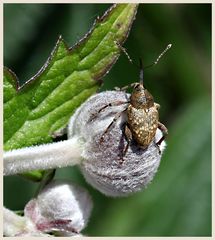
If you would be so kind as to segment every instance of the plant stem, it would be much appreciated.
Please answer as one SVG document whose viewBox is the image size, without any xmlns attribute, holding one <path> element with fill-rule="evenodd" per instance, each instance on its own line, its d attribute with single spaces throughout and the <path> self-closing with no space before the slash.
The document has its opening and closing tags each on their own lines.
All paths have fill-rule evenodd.
<svg viewBox="0 0 215 240">
<path fill-rule="evenodd" d="M 80 143 L 78 137 L 73 137 L 73 138 L 63 141 L 35 146 L 18 149 L 9 151 L 4 153 L 4 158 L 3 156 L 4 164 L 4 175 L 11 175 L 23 173 L 28 172 L 34 170 L 42 170 L 51 169 L 69 166 L 75 165 L 80 163 L 81 159 L 82 147 L 83 144 Z"/>
</svg>

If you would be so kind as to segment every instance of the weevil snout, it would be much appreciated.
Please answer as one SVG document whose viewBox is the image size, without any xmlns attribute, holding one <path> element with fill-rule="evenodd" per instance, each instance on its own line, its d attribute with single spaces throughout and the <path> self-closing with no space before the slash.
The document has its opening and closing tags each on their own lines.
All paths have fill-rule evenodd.
<svg viewBox="0 0 215 240">
<path fill-rule="evenodd" d="M 145 89 L 142 83 L 134 83 L 133 87 L 134 89 L 134 91 L 139 91 L 137 92 L 144 90 Z"/>
</svg>

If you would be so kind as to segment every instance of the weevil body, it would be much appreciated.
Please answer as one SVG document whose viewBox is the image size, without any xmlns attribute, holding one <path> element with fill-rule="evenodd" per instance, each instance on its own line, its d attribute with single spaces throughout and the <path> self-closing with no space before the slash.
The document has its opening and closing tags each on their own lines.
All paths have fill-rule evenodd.
<svg viewBox="0 0 215 240">
<path fill-rule="evenodd" d="M 132 137 L 134 138 L 141 148 L 145 149 L 151 142 L 154 139 L 156 131 L 158 127 L 159 121 L 159 113 L 158 115 L 159 104 L 155 103 L 154 102 L 153 96 L 149 93 L 147 89 L 144 88 L 143 84 L 139 83 L 134 84 L 134 89 L 132 93 L 130 98 L 130 102 L 127 109 L 127 120 L 129 129 L 132 133 Z"/>
<path fill-rule="evenodd" d="M 110 103 L 101 108 L 98 112 L 99 113 L 105 109 L 110 106 L 117 106 L 123 104 L 127 104 L 126 108 L 121 112 L 117 113 L 112 121 L 102 135 L 99 141 L 102 143 L 105 135 L 111 128 L 114 123 L 115 123 L 122 113 L 127 113 L 127 122 L 123 125 L 125 126 L 124 133 L 127 140 L 127 144 L 124 149 L 120 158 L 120 163 L 123 163 L 123 158 L 126 154 L 131 141 L 134 139 L 141 148 L 146 149 L 155 138 L 155 135 L 158 128 L 162 131 L 163 135 L 157 143 L 158 148 L 168 133 L 167 128 L 163 124 L 159 122 L 159 115 L 158 110 L 161 106 L 159 104 L 155 103 L 153 97 L 149 92 L 143 85 L 143 70 L 142 61 L 140 61 L 140 82 L 129 85 L 134 87 L 133 91 L 128 102 L 120 102 Z M 155 62 L 147 67 L 157 64 L 159 60 L 169 48 L 172 48 L 170 43 L 165 49 L 158 57 Z M 129 86 L 126 86 L 121 89 L 117 88 L 117 90 L 125 90 Z M 94 114 L 91 119 L 91 120 L 95 118 L 98 114 Z M 161 153 L 160 148 L 158 153 Z M 123 52 L 126 51 L 122 48 Z"/>
<path fill-rule="evenodd" d="M 168 132 L 167 128 L 163 124 L 159 122 L 159 117 L 158 110 L 160 107 L 160 105 L 154 102 L 153 96 L 150 94 L 148 90 L 144 88 L 142 77 L 142 70 L 141 73 L 140 82 L 138 83 L 131 84 L 134 88 L 132 93 L 128 102 L 120 102 L 110 103 L 101 108 L 98 112 L 99 113 L 104 110 L 108 107 L 112 106 L 125 105 L 125 109 L 121 112 L 117 113 L 112 121 L 101 136 L 100 141 L 102 144 L 105 134 L 110 130 L 112 126 L 117 120 L 121 116 L 122 112 L 127 114 L 127 120 L 124 124 L 125 128 L 124 130 L 124 134 L 127 140 L 127 143 L 120 157 L 120 163 L 123 163 L 123 158 L 126 154 L 129 146 L 132 140 L 135 140 L 141 149 L 146 149 L 154 139 L 158 127 L 163 133 L 163 135 L 157 143 L 156 141 L 157 147 L 161 144 Z M 98 115 L 96 114 L 92 116 L 91 120 Z M 128 86 L 124 87 L 125 90 Z"/>
</svg>

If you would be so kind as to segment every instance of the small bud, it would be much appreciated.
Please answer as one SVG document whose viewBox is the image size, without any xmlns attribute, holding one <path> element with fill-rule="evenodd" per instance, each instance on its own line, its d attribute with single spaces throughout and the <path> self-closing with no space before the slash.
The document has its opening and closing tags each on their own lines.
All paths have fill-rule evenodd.
<svg viewBox="0 0 215 240">
<path fill-rule="evenodd" d="M 49 184 L 41 191 L 36 199 L 32 199 L 25 207 L 25 216 L 30 219 L 36 226 L 37 230 L 42 232 L 46 232 L 57 231 L 62 233 L 69 233 L 78 234 L 86 225 L 88 221 L 91 211 L 92 207 L 92 202 L 90 197 L 87 191 L 73 183 L 72 184 L 67 181 L 61 181 L 53 181 Z"/>
<path fill-rule="evenodd" d="M 86 190 L 71 182 L 55 180 L 49 184 L 41 191 L 37 197 L 29 201 L 25 207 L 24 212 L 24 216 L 19 216 L 9 209 L 3 208 L 3 216 L 4 224 L 3 226 L 4 236 L 51 236 L 47 233 L 53 232 L 57 232 L 57 235 L 62 236 L 81 236 L 80 231 L 86 226 L 91 212 L 92 206 L 91 198 Z"/>
<path fill-rule="evenodd" d="M 104 135 L 103 141 L 101 141 L 101 137 L 104 132 L 112 121 L 116 113 L 122 112 L 126 108 L 127 104 L 122 104 L 118 106 L 107 107 L 103 111 L 99 112 L 101 108 L 111 103 L 123 102 L 127 102 L 129 98 L 129 94 L 117 91 L 107 91 L 93 96 L 78 109 L 71 119 L 68 130 L 69 138 L 71 138 L 77 135 L 82 138 L 82 141 L 86 143 L 82 154 L 83 160 L 80 166 L 82 172 L 89 183 L 104 194 L 110 196 L 125 196 L 138 191 L 145 187 L 150 183 L 158 169 L 160 163 L 161 155 L 158 147 L 156 143 L 162 135 L 160 130 L 158 129 L 154 140 L 145 150 L 141 149 L 133 140 L 126 154 L 123 158 L 124 160 L 122 164 L 120 162 L 120 157 L 127 142 L 123 130 L 123 125 L 126 120 L 126 113 L 122 114 L 120 118 L 114 123 L 112 128 Z M 163 141 L 160 147 L 161 153 L 162 153 L 165 147 L 165 143 Z"/>
</svg>

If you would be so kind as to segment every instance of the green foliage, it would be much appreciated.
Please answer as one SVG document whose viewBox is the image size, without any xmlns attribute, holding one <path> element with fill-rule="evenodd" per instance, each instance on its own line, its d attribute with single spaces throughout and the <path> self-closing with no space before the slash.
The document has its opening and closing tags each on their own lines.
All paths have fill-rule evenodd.
<svg viewBox="0 0 215 240">
<path fill-rule="evenodd" d="M 119 55 L 119 49 L 115 42 L 121 43 L 125 40 L 136 11 L 136 5 L 123 4 L 112 8 L 100 19 L 98 18 L 92 30 L 74 47 L 69 49 L 60 37 L 49 59 L 37 74 L 21 87 L 14 75 L 7 69 L 5 69 L 4 86 L 5 86 L 4 97 L 4 146 L 5 150 L 13 149 L 52 141 L 52 134 L 65 126 L 76 108 L 98 89 L 100 79 L 110 68 L 116 60 Z"/>
<path fill-rule="evenodd" d="M 69 168 L 57 170 L 56 178 L 69 178 L 79 183 L 87 188 L 93 197 L 94 205 L 93 213 L 85 233 L 90 236 L 211 236 L 211 230 L 211 4 L 140 4 L 137 17 L 125 46 L 132 59 L 137 63 L 139 56 L 143 58 L 144 65 L 150 64 L 168 43 L 172 43 L 172 48 L 155 67 L 148 69 L 144 72 L 144 80 L 145 84 L 161 107 L 160 112 L 160 120 L 169 128 L 169 135 L 167 139 L 167 148 L 161 162 L 159 170 L 152 183 L 143 191 L 127 198 L 107 198 L 86 184 L 77 168 Z M 40 66 L 53 46 L 53 41 L 60 32 L 72 43 L 76 42 L 75 34 L 83 35 L 89 27 L 93 18 L 107 9 L 108 5 L 102 4 L 65 4 L 51 5 L 23 4 L 22 11 L 31 14 L 30 21 L 34 27 L 34 38 L 24 32 L 28 31 L 26 21 L 21 20 L 10 14 L 5 15 L 5 24 L 16 26 L 21 36 L 17 42 L 10 40 L 17 36 L 13 31 L 5 29 L 5 43 L 9 42 L 10 46 L 5 46 L 5 65 L 14 67 L 20 78 L 27 79 L 35 69 L 35 66 Z M 5 179 L 4 198 L 5 205 L 12 209 L 23 209 L 24 205 L 33 194 L 37 185 L 14 176 Z M 103 89 L 111 89 L 115 86 L 119 87 L 138 80 L 138 69 L 129 63 L 125 56 L 121 58 L 105 78 Z M 21 10 L 18 5 L 5 4 L 5 9 L 10 8 Z M 23 49 L 22 54 L 16 55 L 16 51 L 9 53 L 9 49 Z M 10 96 L 14 95 L 9 86 L 8 91 Z"/>
<path fill-rule="evenodd" d="M 97 19 L 91 31 L 79 42 L 74 47 L 69 49 L 60 37 L 51 55 L 45 64 L 37 74 L 20 87 L 18 81 L 15 76 L 9 69 L 5 69 L 4 84 L 4 149 L 9 150 L 38 144 L 51 142 L 54 134 L 64 128 L 77 107 L 87 99 L 91 95 L 97 91 L 101 83 L 100 79 L 108 71 L 119 56 L 120 51 L 116 42 L 120 44 L 123 43 L 127 36 L 135 15 L 137 6 L 136 4 L 121 4 L 115 5 L 107 11 L 103 17 Z"/>
</svg>

